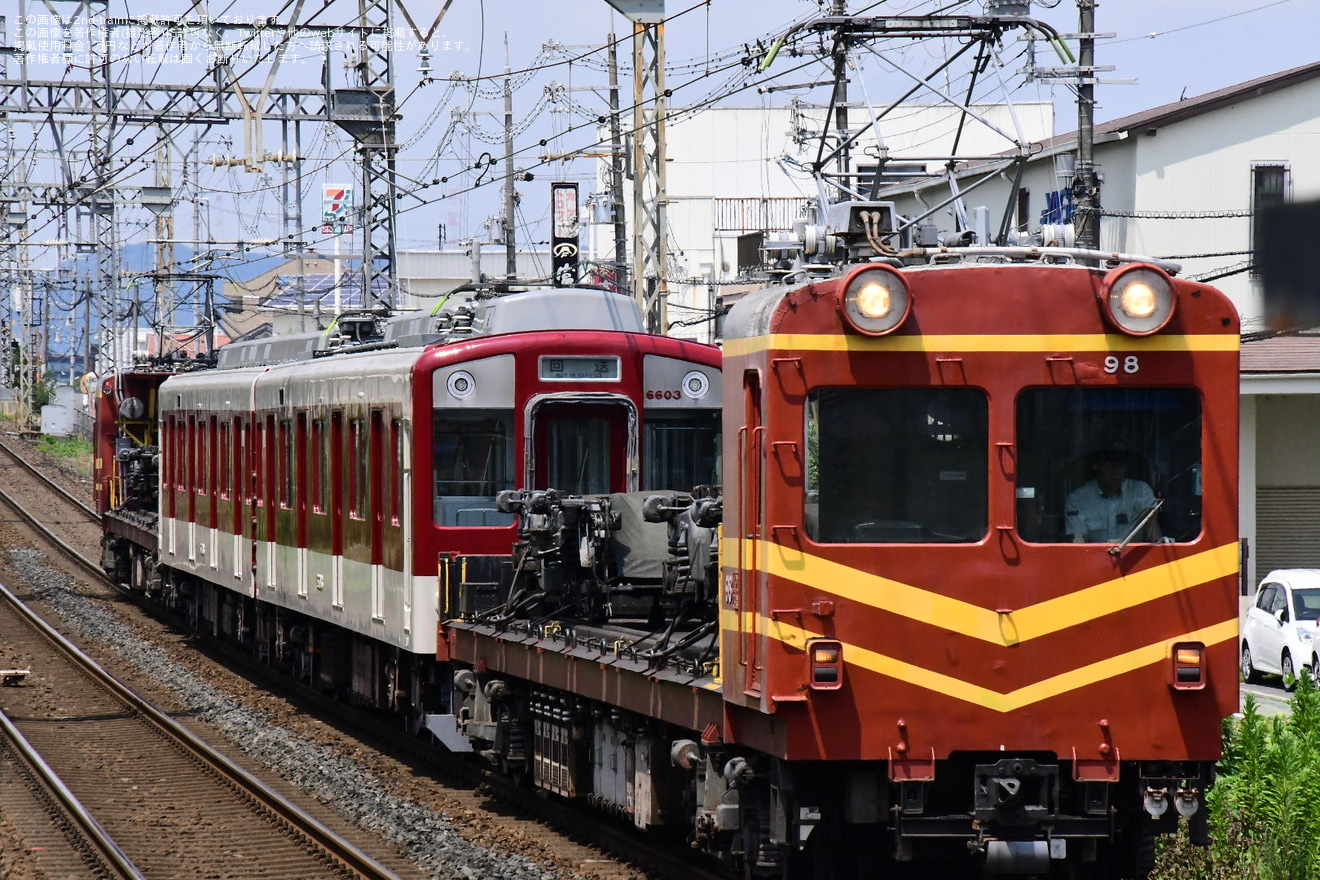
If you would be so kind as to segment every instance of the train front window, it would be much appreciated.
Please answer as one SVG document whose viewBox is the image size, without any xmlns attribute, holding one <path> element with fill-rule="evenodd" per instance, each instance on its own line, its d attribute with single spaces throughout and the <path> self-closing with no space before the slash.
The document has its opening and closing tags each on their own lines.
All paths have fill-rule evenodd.
<svg viewBox="0 0 1320 880">
<path fill-rule="evenodd" d="M 806 530 L 812 540 L 823 543 L 972 543 L 984 539 L 987 528 L 988 401 L 981 389 L 883 389 L 827 388 L 811 392 L 806 407 Z"/>
<path fill-rule="evenodd" d="M 625 491 L 636 486 L 635 462 L 637 442 L 636 431 L 637 414 L 626 402 L 614 401 L 560 399 L 540 402 L 533 410 L 531 433 L 533 455 L 531 489 L 554 489 L 573 495 L 600 494 Z"/>
<path fill-rule="evenodd" d="M 645 479 L 643 488 L 651 490 L 671 489 L 685 491 L 699 485 L 716 485 L 720 483 L 719 473 L 721 425 L 718 409 L 686 412 L 647 413 L 644 445 Z"/>
<path fill-rule="evenodd" d="M 1131 535 L 1133 543 L 1194 540 L 1201 531 L 1202 490 L 1201 465 L 1202 408 L 1198 392 L 1188 388 L 1086 387 L 1080 388 L 1038 387 L 1023 390 L 1016 406 L 1017 453 L 1016 512 L 1018 532 L 1024 540 L 1045 543 L 1116 543 Z"/>
<path fill-rule="evenodd" d="M 459 412 L 435 412 L 433 426 L 434 497 L 433 509 L 435 524 L 442 526 L 505 526 L 513 522 L 513 515 L 501 513 L 495 507 L 496 496 L 501 491 L 514 488 L 514 437 L 512 412 L 500 410 L 472 410 Z"/>
<path fill-rule="evenodd" d="M 610 425 L 606 418 L 556 418 L 548 423 L 544 438 L 546 446 L 543 488 L 553 488 L 572 494 L 600 494 L 611 492 L 610 465 Z"/>
</svg>

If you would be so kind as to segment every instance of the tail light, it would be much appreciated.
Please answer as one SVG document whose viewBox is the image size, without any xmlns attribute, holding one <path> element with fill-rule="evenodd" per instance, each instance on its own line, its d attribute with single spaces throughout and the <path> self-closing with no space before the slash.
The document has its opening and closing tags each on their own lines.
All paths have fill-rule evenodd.
<svg viewBox="0 0 1320 880">
<path fill-rule="evenodd" d="M 820 690 L 841 689 L 843 668 L 842 659 L 842 642 L 830 639 L 814 639 L 808 641 L 806 646 L 809 662 L 809 673 L 808 684 L 810 688 Z"/>
<path fill-rule="evenodd" d="M 1205 647 L 1202 643 L 1175 643 L 1172 650 L 1172 687 L 1177 690 L 1200 690 L 1206 686 Z"/>
</svg>

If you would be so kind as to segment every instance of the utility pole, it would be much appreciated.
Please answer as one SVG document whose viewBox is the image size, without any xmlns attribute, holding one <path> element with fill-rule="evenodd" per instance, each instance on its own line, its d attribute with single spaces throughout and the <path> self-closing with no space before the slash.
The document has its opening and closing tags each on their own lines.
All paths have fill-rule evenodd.
<svg viewBox="0 0 1320 880">
<path fill-rule="evenodd" d="M 7 198 L 0 202 L 0 241 L 5 245 L 0 251 L 0 270 L 5 270 L 12 264 L 14 275 L 5 282 L 11 284 L 21 276 L 18 271 L 20 254 L 23 250 L 23 228 L 26 224 L 26 214 L 16 199 L 10 202 Z M 10 360 L 16 339 L 6 308 L 0 316 L 0 384 L 7 388 L 12 384 L 14 363 Z M 0 111 L 0 180 L 9 180 L 16 171 L 15 134 L 10 125 L 7 113 Z M 13 48 L 8 45 L 7 16 L 0 14 L 0 78 L 8 78 L 8 60 Z"/>
<path fill-rule="evenodd" d="M 1074 220 L 1075 240 L 1079 248 L 1098 249 L 1100 244 L 1099 225 L 1101 203 L 1099 182 L 1094 163 L 1094 93 L 1096 81 L 1094 63 L 1095 35 L 1095 0 L 1077 0 L 1079 13 L 1078 96 L 1078 146 L 1074 192 L 1076 211 Z"/>
<path fill-rule="evenodd" d="M 847 42 L 841 39 L 834 42 L 834 85 L 831 102 L 834 107 L 834 120 L 839 146 L 837 150 L 837 167 L 840 179 L 846 181 L 850 179 L 849 121 L 847 79 Z M 831 15 L 840 16 L 846 15 L 846 0 L 833 0 Z M 828 206 L 822 204 L 819 208 L 823 213 Z"/>
<path fill-rule="evenodd" d="M 149 201 L 145 191 L 141 197 L 143 202 L 156 216 L 156 236 L 154 288 L 155 298 L 155 312 L 154 321 L 157 337 L 157 356 L 166 355 L 167 345 L 172 348 L 172 342 L 166 329 L 166 316 L 172 313 L 175 306 L 175 289 L 171 276 L 174 270 L 174 229 L 172 205 L 173 201 L 171 163 L 171 136 L 162 124 L 159 131 L 159 142 L 155 181 L 155 201 Z"/>
<path fill-rule="evenodd" d="M 613 211 L 615 289 L 630 290 L 627 255 L 627 229 L 623 187 L 625 156 L 621 134 L 617 44 L 612 28 L 609 37 L 609 96 L 611 141 L 610 194 Z"/>
<path fill-rule="evenodd" d="M 631 282 L 634 296 L 643 312 L 648 331 L 659 334 L 667 331 L 667 281 L 665 276 L 668 259 L 666 240 L 667 228 L 666 154 L 665 137 L 667 98 L 664 80 L 664 0 L 606 0 L 610 5 L 633 23 L 633 64 L 634 88 L 632 113 L 633 233 Z"/>
<path fill-rule="evenodd" d="M 109 21 L 109 0 L 86 0 L 78 4 L 78 11 L 87 15 L 87 39 L 89 50 L 89 77 L 94 104 L 88 134 L 90 144 L 88 160 L 93 174 L 91 188 L 80 188 L 78 198 L 84 202 L 88 234 L 81 239 L 80 249 L 89 249 L 94 256 L 101 292 L 99 336 L 101 340 L 100 361 L 93 369 L 100 373 L 129 366 L 132 347 L 122 331 L 118 309 L 120 298 L 120 231 L 118 226 L 115 184 L 111 166 L 114 150 L 114 137 L 119 119 L 109 112 L 116 102 L 115 81 L 111 71 L 112 53 L 112 31 Z M 93 13 L 93 5 L 102 6 L 100 15 Z"/>
<path fill-rule="evenodd" d="M 508 40 L 506 31 L 505 36 L 505 74 L 503 90 L 504 114 L 504 159 L 505 175 L 503 192 L 504 196 L 504 234 L 506 257 L 506 279 L 511 282 L 517 279 L 516 255 L 515 214 L 517 198 L 514 188 L 513 141 L 513 112 L 511 74 Z"/>
</svg>

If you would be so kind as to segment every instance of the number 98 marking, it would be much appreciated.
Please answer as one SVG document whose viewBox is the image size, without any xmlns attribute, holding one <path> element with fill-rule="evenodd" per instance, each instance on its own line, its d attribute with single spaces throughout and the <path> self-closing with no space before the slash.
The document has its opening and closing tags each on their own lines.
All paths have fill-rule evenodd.
<svg viewBox="0 0 1320 880">
<path fill-rule="evenodd" d="M 1111 354 L 1104 359 L 1104 369 L 1106 373 L 1114 374 L 1120 372 L 1120 366 L 1123 373 L 1130 374 L 1136 374 L 1140 369 L 1138 356 L 1134 355 L 1129 355 L 1123 358 L 1120 363 L 1120 358 Z"/>
</svg>

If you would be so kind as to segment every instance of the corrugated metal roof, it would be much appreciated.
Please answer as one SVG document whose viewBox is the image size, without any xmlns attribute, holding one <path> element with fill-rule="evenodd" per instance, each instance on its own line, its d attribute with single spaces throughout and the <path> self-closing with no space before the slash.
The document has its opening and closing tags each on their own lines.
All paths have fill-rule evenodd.
<svg viewBox="0 0 1320 880">
<path fill-rule="evenodd" d="M 1320 330 L 1310 332 L 1246 341 L 1241 345 L 1241 373 L 1320 373 Z"/>
</svg>

